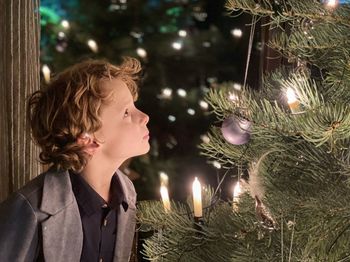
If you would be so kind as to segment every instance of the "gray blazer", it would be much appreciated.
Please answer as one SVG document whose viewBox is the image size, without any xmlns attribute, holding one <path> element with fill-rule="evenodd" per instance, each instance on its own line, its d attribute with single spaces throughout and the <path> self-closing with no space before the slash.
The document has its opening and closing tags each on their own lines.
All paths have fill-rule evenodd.
<svg viewBox="0 0 350 262">
<path fill-rule="evenodd" d="M 82 250 L 83 238 L 82 226 L 78 206 L 72 188 L 68 171 L 51 171 L 49 170 L 35 178 L 17 192 L 13 194 L 6 200 L 0 204 L 0 260 L 3 262 L 27 262 L 36 261 L 37 256 L 43 256 L 46 262 L 79 262 Z M 118 228 L 113 262 L 124 262 L 128 261 L 130 256 L 135 229 L 136 215 L 136 193 L 132 182 L 122 173 L 118 169 L 117 173 L 123 189 L 128 206 L 127 212 L 121 205 L 118 217 Z"/>
</svg>

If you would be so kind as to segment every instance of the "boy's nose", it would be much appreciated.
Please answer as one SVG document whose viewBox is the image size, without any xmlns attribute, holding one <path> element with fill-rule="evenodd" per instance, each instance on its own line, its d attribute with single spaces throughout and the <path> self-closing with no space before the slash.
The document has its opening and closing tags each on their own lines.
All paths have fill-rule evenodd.
<svg viewBox="0 0 350 262">
<path fill-rule="evenodd" d="M 142 123 L 146 125 L 149 121 L 149 116 L 146 114 L 142 112 L 141 111 L 142 116 L 141 119 Z"/>
</svg>

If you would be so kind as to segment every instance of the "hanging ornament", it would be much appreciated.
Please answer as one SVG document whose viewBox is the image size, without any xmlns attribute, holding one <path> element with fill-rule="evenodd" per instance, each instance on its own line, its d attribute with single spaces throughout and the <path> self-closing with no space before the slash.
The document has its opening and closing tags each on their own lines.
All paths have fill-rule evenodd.
<svg viewBox="0 0 350 262">
<path fill-rule="evenodd" d="M 269 212 L 265 206 L 257 196 L 255 196 L 255 207 L 256 215 L 258 219 L 263 227 L 269 230 L 274 230 L 276 227 L 276 223 Z"/>
<path fill-rule="evenodd" d="M 232 115 L 223 121 L 222 125 L 221 130 L 223 136 L 226 140 L 228 142 L 235 145 L 241 145 L 246 143 L 250 140 L 251 132 L 251 122 L 245 119 Z"/>
</svg>

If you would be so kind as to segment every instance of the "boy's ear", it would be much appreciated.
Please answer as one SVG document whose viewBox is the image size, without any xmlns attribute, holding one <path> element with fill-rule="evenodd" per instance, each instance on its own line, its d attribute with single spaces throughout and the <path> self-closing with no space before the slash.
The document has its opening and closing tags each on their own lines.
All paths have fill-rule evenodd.
<svg viewBox="0 0 350 262">
<path fill-rule="evenodd" d="M 83 146 L 83 148 L 84 152 L 91 156 L 94 155 L 94 154 L 99 147 L 100 146 L 94 139 L 91 135 L 87 133 L 83 133 L 77 137 L 77 144 Z"/>
</svg>

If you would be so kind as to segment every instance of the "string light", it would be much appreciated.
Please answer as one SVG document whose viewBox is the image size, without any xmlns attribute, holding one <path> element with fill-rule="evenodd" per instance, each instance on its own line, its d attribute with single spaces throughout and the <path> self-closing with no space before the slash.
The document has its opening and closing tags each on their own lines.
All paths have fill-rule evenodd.
<svg viewBox="0 0 350 262">
<path fill-rule="evenodd" d="M 67 20 L 63 20 L 62 19 L 61 24 L 65 29 L 69 29 L 70 25 L 68 21 Z"/>
<path fill-rule="evenodd" d="M 58 31 L 58 38 L 61 39 L 65 38 L 65 36 L 66 36 L 64 32 L 60 31 L 59 33 Z"/>
<path fill-rule="evenodd" d="M 130 34 L 132 36 L 135 38 L 141 38 L 143 34 L 139 32 L 131 31 Z"/>
<path fill-rule="evenodd" d="M 204 45 L 202 46 L 208 48 L 212 45 L 211 44 L 209 41 L 205 41 L 205 43 L 204 41 L 202 45 Z"/>
<path fill-rule="evenodd" d="M 237 28 L 231 30 L 231 34 L 236 38 L 241 38 L 243 34 L 242 30 Z"/>
<path fill-rule="evenodd" d="M 87 42 L 87 44 L 92 51 L 96 53 L 98 52 L 98 46 L 95 40 L 91 39 L 90 38 Z"/>
<path fill-rule="evenodd" d="M 175 122 L 176 121 L 176 117 L 172 115 L 170 115 L 169 114 L 168 119 L 170 122 Z"/>
<path fill-rule="evenodd" d="M 187 31 L 185 30 L 179 30 L 178 33 L 179 36 L 182 37 L 186 37 L 187 35 Z"/>
<path fill-rule="evenodd" d="M 145 58 L 147 55 L 147 53 L 145 49 L 143 48 L 138 48 L 137 47 L 136 52 L 141 58 Z"/>
<path fill-rule="evenodd" d="M 216 83 L 217 82 L 217 78 L 215 77 L 208 77 L 207 80 L 210 84 Z"/>
<path fill-rule="evenodd" d="M 205 134 L 204 134 L 200 136 L 200 139 L 205 143 L 209 143 L 210 142 L 210 138 Z"/>
<path fill-rule="evenodd" d="M 240 91 L 242 89 L 242 85 L 238 83 L 234 83 L 233 86 L 233 87 L 235 90 Z"/>
<path fill-rule="evenodd" d="M 187 94 L 186 90 L 185 90 L 181 88 L 180 87 L 177 91 L 177 94 L 181 97 L 186 97 L 187 95 Z"/>
<path fill-rule="evenodd" d="M 182 43 L 180 42 L 174 42 L 173 41 L 172 46 L 175 50 L 181 50 L 182 48 Z"/>
<path fill-rule="evenodd" d="M 221 169 L 221 164 L 217 161 L 213 161 L 212 163 L 215 168 L 220 169 Z"/>
<path fill-rule="evenodd" d="M 197 6 L 193 8 L 193 17 L 197 20 L 201 22 L 204 22 L 207 18 L 208 14 L 202 10 L 203 9 L 199 6 Z"/>
<path fill-rule="evenodd" d="M 195 110 L 191 108 L 189 108 L 188 110 L 187 108 L 187 113 L 190 115 L 195 115 Z"/>
<path fill-rule="evenodd" d="M 164 99 L 171 99 L 172 95 L 172 89 L 167 87 L 165 89 L 164 87 L 161 91 L 161 94 L 157 96 L 159 97 L 157 98 Z"/>
<path fill-rule="evenodd" d="M 206 110 L 207 108 L 208 110 L 209 104 L 205 101 L 201 100 L 199 103 L 199 104 L 201 108 Z"/>
<path fill-rule="evenodd" d="M 228 97 L 230 101 L 235 102 L 239 101 L 238 100 L 238 97 L 235 93 L 231 92 L 229 92 L 229 97 Z"/>
</svg>

